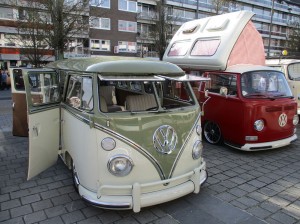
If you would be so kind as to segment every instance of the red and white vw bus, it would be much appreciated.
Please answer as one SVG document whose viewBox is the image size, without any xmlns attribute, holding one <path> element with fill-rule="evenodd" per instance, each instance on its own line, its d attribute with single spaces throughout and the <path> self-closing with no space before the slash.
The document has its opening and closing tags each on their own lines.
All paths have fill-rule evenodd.
<svg viewBox="0 0 300 224">
<path fill-rule="evenodd" d="M 207 82 L 194 83 L 194 89 L 197 93 L 199 102 L 202 108 L 203 133 L 206 140 L 213 145 L 223 142 L 227 145 L 238 149 L 247 151 L 262 150 L 286 146 L 297 139 L 296 126 L 298 122 L 297 105 L 283 73 L 273 68 L 265 66 L 264 46 L 261 37 L 251 21 L 253 13 L 248 11 L 240 11 L 192 21 L 183 24 L 174 36 L 165 53 L 164 60 L 177 64 L 187 72 L 196 72 L 211 79 Z"/>
</svg>

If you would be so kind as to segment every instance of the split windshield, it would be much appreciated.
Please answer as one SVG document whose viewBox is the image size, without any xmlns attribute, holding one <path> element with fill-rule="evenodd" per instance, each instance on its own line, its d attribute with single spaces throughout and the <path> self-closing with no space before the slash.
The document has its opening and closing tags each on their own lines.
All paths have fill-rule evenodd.
<svg viewBox="0 0 300 224">
<path fill-rule="evenodd" d="M 242 95 L 247 98 L 271 98 L 292 97 L 291 91 L 285 78 L 283 73 L 275 71 L 253 71 L 242 74 L 241 81 L 242 91 Z"/>
<path fill-rule="evenodd" d="M 106 113 L 127 111 L 128 112 L 165 112 L 171 109 L 175 109 L 195 105 L 195 101 L 191 92 L 191 88 L 189 82 L 182 82 L 174 80 L 147 81 L 143 80 L 143 81 L 137 80 L 139 81 L 99 81 L 99 100 L 100 110 Z"/>
</svg>

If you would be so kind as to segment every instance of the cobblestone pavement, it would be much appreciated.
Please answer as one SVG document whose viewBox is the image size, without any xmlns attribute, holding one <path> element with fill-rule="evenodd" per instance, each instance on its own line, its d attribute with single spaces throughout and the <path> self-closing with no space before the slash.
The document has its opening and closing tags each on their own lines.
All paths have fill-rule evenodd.
<svg viewBox="0 0 300 224">
<path fill-rule="evenodd" d="M 257 152 L 243 152 L 224 146 L 213 146 L 205 143 L 205 158 L 207 163 L 209 176 L 208 180 L 201 189 L 199 194 L 191 194 L 182 198 L 164 204 L 142 209 L 141 213 L 134 213 L 130 211 L 114 211 L 95 208 L 83 202 L 73 188 L 71 174 L 62 161 L 58 160 L 57 164 L 31 180 L 26 182 L 28 150 L 28 139 L 23 137 L 13 137 L 10 132 L 12 119 L 11 112 L 7 112 L 4 105 L 11 105 L 11 101 L 0 97 L 0 223 L 38 223 L 42 224 L 92 223 L 112 223 L 117 224 L 122 223 L 143 224 L 147 223 L 160 224 L 186 223 L 217 224 L 231 223 L 248 224 L 270 223 L 279 224 L 300 224 L 300 139 L 287 147 L 273 150 Z"/>
</svg>

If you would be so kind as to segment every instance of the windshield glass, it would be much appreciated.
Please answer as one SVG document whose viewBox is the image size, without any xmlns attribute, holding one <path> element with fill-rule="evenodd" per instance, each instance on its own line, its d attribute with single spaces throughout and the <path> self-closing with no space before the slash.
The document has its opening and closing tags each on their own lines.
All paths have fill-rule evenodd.
<svg viewBox="0 0 300 224">
<path fill-rule="evenodd" d="M 288 68 L 288 75 L 290 79 L 300 79 L 300 62 L 298 63 L 294 63 L 289 65 Z"/>
<path fill-rule="evenodd" d="M 120 112 L 143 112 L 147 111 L 158 112 L 165 112 L 171 109 L 176 109 L 194 105 L 195 103 L 189 82 L 181 82 L 173 80 L 155 81 L 99 81 L 99 100 L 100 110 L 105 113 Z"/>
<path fill-rule="evenodd" d="M 242 90 L 242 94 L 244 97 L 251 98 L 255 97 L 260 98 L 271 98 L 288 97 L 292 97 L 291 91 L 285 78 L 283 73 L 275 71 L 252 71 L 254 72 L 249 72 L 242 74 L 241 81 Z"/>
</svg>

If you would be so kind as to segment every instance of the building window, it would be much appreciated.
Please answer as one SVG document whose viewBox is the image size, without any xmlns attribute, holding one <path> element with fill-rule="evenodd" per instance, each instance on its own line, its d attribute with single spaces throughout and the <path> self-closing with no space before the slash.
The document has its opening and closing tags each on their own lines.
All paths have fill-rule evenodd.
<svg viewBox="0 0 300 224">
<path fill-rule="evenodd" d="M 18 12 L 17 14 L 17 10 L 10 8 L 4 8 L 0 7 L 0 18 L 3 19 L 7 19 L 12 20 L 16 19 Z"/>
<path fill-rule="evenodd" d="M 91 28 L 95 28 L 100 29 L 110 30 L 110 18 L 106 18 L 92 17 L 91 19 L 90 26 Z"/>
<path fill-rule="evenodd" d="M 118 6 L 119 10 L 124 11 L 133 12 L 137 12 L 137 2 L 133 1 L 125 0 L 120 0 L 118 1 L 119 5 L 118 3 L 119 7 Z"/>
<path fill-rule="evenodd" d="M 105 40 L 95 39 L 91 39 L 90 42 L 91 50 L 104 51 L 110 51 L 110 40 Z"/>
<path fill-rule="evenodd" d="M 135 53 L 137 52 L 137 49 L 136 42 L 135 42 L 119 41 L 118 44 L 119 52 Z"/>
<path fill-rule="evenodd" d="M 136 33 L 137 31 L 137 22 L 133 22 L 129 21 L 119 20 L 118 23 L 118 30 L 121 31 L 128 32 L 132 32 Z"/>
<path fill-rule="evenodd" d="M 105 8 L 110 8 L 110 0 L 90 0 L 90 5 L 93 6 Z"/>
</svg>

